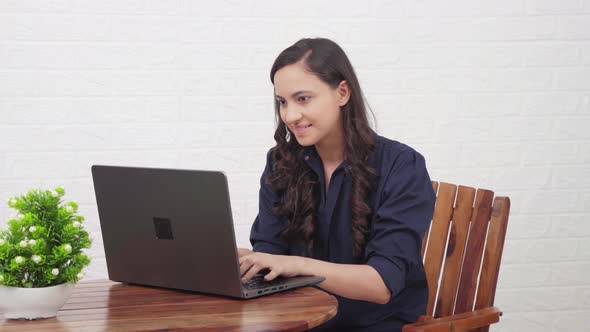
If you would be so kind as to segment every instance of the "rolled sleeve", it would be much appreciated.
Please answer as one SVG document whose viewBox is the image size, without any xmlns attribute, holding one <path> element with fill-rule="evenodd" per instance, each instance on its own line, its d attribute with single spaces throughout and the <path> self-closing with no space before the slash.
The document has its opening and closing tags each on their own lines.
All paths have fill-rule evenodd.
<svg viewBox="0 0 590 332">
<path fill-rule="evenodd" d="M 425 164 L 424 158 L 417 152 L 408 148 L 397 157 L 387 175 L 378 207 L 374 214 L 370 239 L 365 250 L 365 257 L 366 263 L 377 271 L 392 294 L 392 299 L 408 285 L 408 276 L 416 267 L 422 267 L 421 246 L 423 236 L 431 221 L 436 197 Z"/>
<path fill-rule="evenodd" d="M 272 168 L 271 151 L 267 152 L 267 160 L 266 165 L 260 180 L 259 201 L 259 212 L 252 226 L 250 234 L 250 242 L 253 247 L 253 251 L 258 252 L 263 252 L 273 254 L 286 254 L 288 251 L 288 244 L 281 238 L 281 234 L 286 226 L 286 222 L 275 216 L 272 210 L 275 203 L 278 202 L 278 197 L 266 180 L 271 173 Z"/>
</svg>

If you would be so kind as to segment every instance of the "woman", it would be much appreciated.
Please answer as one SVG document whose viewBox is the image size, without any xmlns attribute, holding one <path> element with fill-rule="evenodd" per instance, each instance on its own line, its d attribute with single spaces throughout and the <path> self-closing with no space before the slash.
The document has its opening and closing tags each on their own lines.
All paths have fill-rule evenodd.
<svg viewBox="0 0 590 332">
<path fill-rule="evenodd" d="M 250 239 L 254 250 L 240 249 L 240 266 L 244 283 L 262 270 L 266 272 L 265 279 L 271 280 L 279 276 L 315 275 L 327 278 L 318 286 L 338 298 L 338 315 L 316 330 L 357 331 L 399 331 L 404 324 L 415 321 L 425 311 L 428 294 L 426 279 L 420 253 L 422 238 L 431 220 L 435 197 L 423 157 L 410 147 L 380 136 L 370 129 L 361 89 L 353 68 L 343 50 L 331 40 L 319 39 L 301 39 L 280 54 L 273 64 L 270 77 L 273 84 L 278 125 L 274 137 L 277 145 L 268 152 L 266 166 L 261 179 L 259 214 L 253 224 Z"/>
</svg>

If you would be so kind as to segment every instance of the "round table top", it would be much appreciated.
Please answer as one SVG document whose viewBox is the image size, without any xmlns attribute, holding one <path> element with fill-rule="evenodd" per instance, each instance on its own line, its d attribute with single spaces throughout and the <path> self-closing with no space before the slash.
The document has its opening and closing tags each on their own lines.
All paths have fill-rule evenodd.
<svg viewBox="0 0 590 332">
<path fill-rule="evenodd" d="M 303 287 L 248 300 L 244 300 L 166 289 L 123 284 L 109 281 L 90 281 L 77 284 L 72 295 L 55 318 L 31 321 L 21 320 L 6 320 L 0 313 L 0 331 L 115 331 L 119 332 L 132 331 L 146 331 L 174 329 L 196 331 L 261 331 L 303 331 L 322 324 L 336 315 L 338 305 L 336 298 L 315 287 Z"/>
</svg>

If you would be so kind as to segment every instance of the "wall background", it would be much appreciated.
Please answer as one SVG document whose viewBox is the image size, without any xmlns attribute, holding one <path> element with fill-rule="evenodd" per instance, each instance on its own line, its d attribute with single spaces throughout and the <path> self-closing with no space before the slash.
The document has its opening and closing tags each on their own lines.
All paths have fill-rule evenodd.
<svg viewBox="0 0 590 332">
<path fill-rule="evenodd" d="M 13 214 L 5 203 L 10 196 L 37 187 L 65 186 L 68 198 L 80 202 L 87 228 L 95 238 L 88 280 L 107 276 L 90 171 L 92 163 L 224 170 L 228 173 L 239 246 L 248 246 L 248 230 L 257 212 L 257 190 L 266 152 L 273 142 L 272 88 L 267 74 L 277 53 L 303 36 L 332 38 L 345 49 L 356 69 L 367 98 L 378 119 L 378 133 L 412 145 L 426 156 L 432 179 L 489 188 L 512 198 L 512 209 L 496 302 L 506 313 L 495 331 L 587 331 L 590 324 L 590 65 L 590 0 L 407 1 L 208 1 L 168 0 L 87 1 L 79 0 L 36 1 L 4 0 L 0 4 L 0 227 Z"/>
</svg>

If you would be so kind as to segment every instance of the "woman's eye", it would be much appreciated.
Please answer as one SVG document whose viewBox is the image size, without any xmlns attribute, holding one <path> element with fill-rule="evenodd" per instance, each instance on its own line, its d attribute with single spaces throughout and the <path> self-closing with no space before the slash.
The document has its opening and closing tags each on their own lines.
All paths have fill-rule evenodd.
<svg viewBox="0 0 590 332">
<path fill-rule="evenodd" d="M 277 103 L 282 106 L 285 104 L 285 100 L 277 100 Z"/>
<path fill-rule="evenodd" d="M 302 103 L 309 101 L 310 97 L 308 96 L 300 96 L 299 98 L 298 96 L 298 101 L 300 102 L 304 102 Z"/>
</svg>

